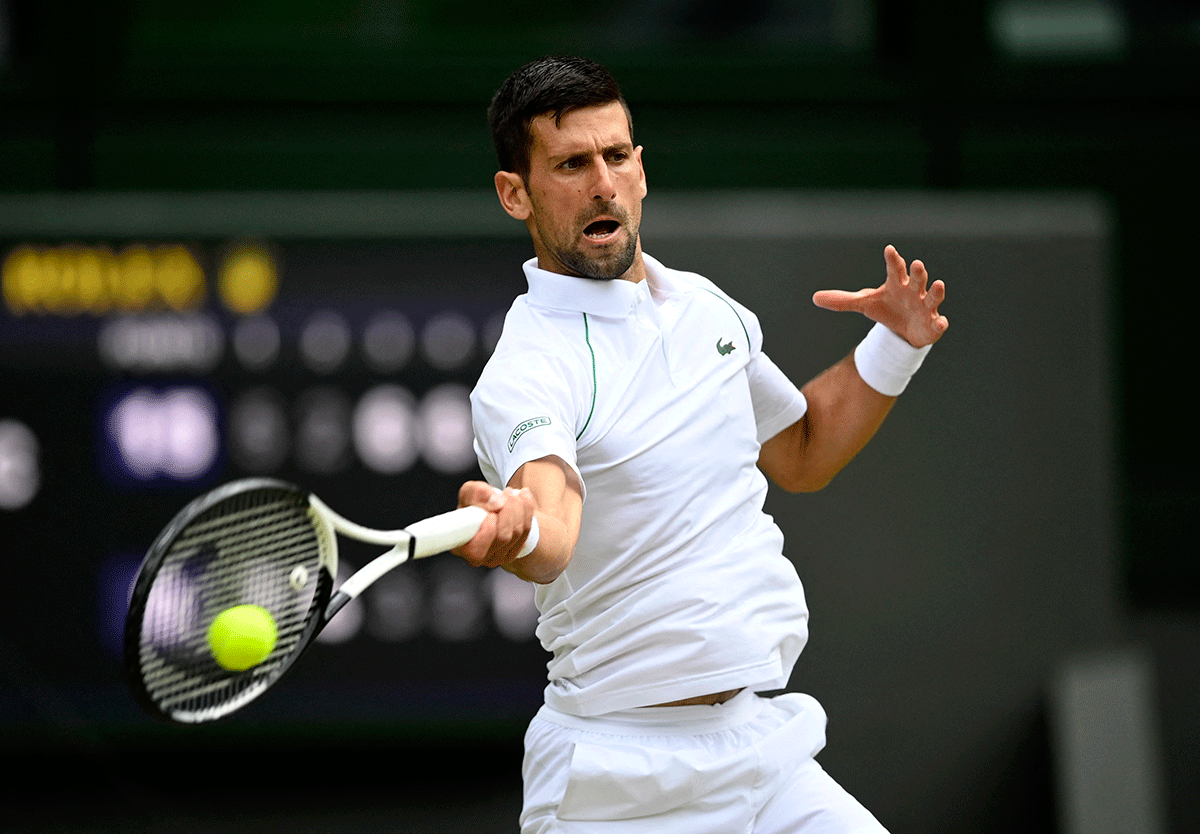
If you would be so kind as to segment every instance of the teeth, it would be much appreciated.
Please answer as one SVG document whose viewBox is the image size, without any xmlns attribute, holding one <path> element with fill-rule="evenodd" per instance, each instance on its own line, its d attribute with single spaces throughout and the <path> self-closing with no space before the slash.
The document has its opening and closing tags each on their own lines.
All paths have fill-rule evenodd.
<svg viewBox="0 0 1200 834">
<path fill-rule="evenodd" d="M 598 223 L 595 229 L 585 229 L 584 235 L 591 238 L 603 238 L 615 233 L 620 228 L 619 225 L 609 222 Z"/>
</svg>

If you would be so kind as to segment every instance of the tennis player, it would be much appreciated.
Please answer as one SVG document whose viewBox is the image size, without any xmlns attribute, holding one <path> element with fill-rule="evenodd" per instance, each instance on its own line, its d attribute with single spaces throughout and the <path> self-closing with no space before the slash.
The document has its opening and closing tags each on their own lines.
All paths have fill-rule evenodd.
<svg viewBox="0 0 1200 834">
<path fill-rule="evenodd" d="M 535 257 L 523 264 L 529 291 L 514 301 L 503 334 L 472 395 L 476 450 L 486 480 L 462 485 L 458 502 L 491 511 L 478 536 L 455 552 L 474 566 L 500 566 L 536 584 L 539 639 L 551 655 L 545 702 L 526 732 L 522 832 L 833 833 L 884 830 L 874 817 L 826 774 L 814 758 L 825 744 L 825 715 L 817 700 L 804 694 L 758 695 L 783 688 L 807 639 L 807 601 L 779 529 L 763 509 L 768 477 L 789 492 L 821 489 L 866 445 L 948 322 L 938 311 L 945 287 L 887 246 L 883 286 L 858 292 L 822 291 L 813 300 L 823 308 L 860 312 L 876 323 L 851 354 L 799 389 L 762 352 L 762 334 L 755 315 L 702 276 L 670 268 L 642 252 L 639 227 L 647 184 L 641 148 L 633 143 L 630 111 L 608 70 L 581 58 L 546 58 L 519 68 L 497 91 L 488 113 L 500 164 L 494 182 L 501 206 L 529 229 Z"/>
</svg>

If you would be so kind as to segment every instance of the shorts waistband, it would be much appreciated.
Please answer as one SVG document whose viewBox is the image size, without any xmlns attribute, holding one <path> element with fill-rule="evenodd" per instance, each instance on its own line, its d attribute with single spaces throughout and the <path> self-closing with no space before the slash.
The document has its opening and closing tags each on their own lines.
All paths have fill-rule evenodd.
<svg viewBox="0 0 1200 834">
<path fill-rule="evenodd" d="M 697 733 L 719 731 L 737 726 L 750 720 L 757 714 L 763 699 L 750 689 L 746 689 L 722 704 L 663 707 L 641 707 L 617 711 L 596 716 L 584 717 L 563 713 L 544 704 L 537 712 L 538 718 L 563 727 L 594 732 L 610 731 L 620 735 L 640 731 L 653 730 L 653 735 L 693 735 Z"/>
</svg>

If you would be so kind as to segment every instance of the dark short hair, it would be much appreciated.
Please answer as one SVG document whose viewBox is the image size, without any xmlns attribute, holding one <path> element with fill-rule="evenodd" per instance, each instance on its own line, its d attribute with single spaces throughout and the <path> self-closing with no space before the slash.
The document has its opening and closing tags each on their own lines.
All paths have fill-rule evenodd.
<svg viewBox="0 0 1200 834">
<path fill-rule="evenodd" d="M 546 114 L 552 115 L 557 124 L 566 114 L 581 108 L 619 102 L 625 110 L 632 135 L 632 117 L 616 80 L 604 66 L 585 58 L 553 56 L 541 58 L 526 64 L 510 75 L 497 91 L 488 109 L 488 119 L 501 170 L 518 173 L 524 181 L 528 178 L 533 138 L 530 127 L 534 118 Z"/>
</svg>

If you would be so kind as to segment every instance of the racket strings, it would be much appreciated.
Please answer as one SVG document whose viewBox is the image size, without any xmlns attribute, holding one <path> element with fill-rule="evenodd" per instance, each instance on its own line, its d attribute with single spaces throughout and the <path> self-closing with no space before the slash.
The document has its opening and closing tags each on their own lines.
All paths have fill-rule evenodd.
<svg viewBox="0 0 1200 834">
<path fill-rule="evenodd" d="M 329 546 L 327 532 L 310 518 L 307 497 L 283 490 L 262 489 L 238 494 L 217 503 L 184 526 L 167 548 L 147 597 L 141 628 L 139 651 L 141 675 L 147 693 L 163 712 L 178 720 L 203 720 L 232 711 L 264 690 L 285 668 L 301 645 L 311 620 L 319 614 L 319 584 L 326 581 L 321 559 Z M 271 612 L 278 630 L 277 643 L 266 661 L 244 672 L 230 672 L 214 662 L 206 634 L 216 615 L 241 603 L 259 605 Z"/>
</svg>

